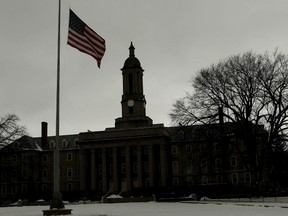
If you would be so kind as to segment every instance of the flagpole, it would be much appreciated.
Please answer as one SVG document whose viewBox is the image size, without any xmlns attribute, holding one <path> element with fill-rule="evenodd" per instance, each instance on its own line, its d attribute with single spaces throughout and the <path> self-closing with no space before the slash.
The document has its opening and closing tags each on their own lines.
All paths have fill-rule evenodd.
<svg viewBox="0 0 288 216">
<path fill-rule="evenodd" d="M 50 209 L 60 209 L 64 208 L 64 203 L 63 203 L 60 191 L 60 167 L 59 144 L 60 146 L 59 139 L 59 128 L 60 122 L 59 124 L 60 112 L 60 53 L 60 48 L 61 42 L 60 44 L 61 20 L 61 0 L 59 0 L 58 3 L 58 28 L 57 49 L 57 79 L 56 100 L 56 143 L 54 151 L 54 167 L 53 196 L 52 201 L 50 207 Z"/>
<path fill-rule="evenodd" d="M 54 167 L 55 165 L 54 174 L 54 192 L 59 192 L 60 190 L 59 179 L 60 181 L 59 168 L 59 143 L 59 126 L 60 106 L 60 43 L 61 45 L 60 41 L 61 21 L 61 0 L 59 0 L 59 4 L 58 19 L 58 29 L 57 56 L 57 83 L 56 102 L 56 139 L 55 154 Z"/>
</svg>

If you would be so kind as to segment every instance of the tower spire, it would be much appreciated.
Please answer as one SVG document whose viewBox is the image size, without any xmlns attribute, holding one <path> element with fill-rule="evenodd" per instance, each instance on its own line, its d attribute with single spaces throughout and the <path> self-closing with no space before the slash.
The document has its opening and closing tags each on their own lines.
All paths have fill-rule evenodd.
<svg viewBox="0 0 288 216">
<path fill-rule="evenodd" d="M 129 55 L 131 57 L 135 57 L 135 49 L 133 45 L 133 42 L 131 42 L 131 44 L 129 48 L 129 52 L 130 50 Z"/>
</svg>

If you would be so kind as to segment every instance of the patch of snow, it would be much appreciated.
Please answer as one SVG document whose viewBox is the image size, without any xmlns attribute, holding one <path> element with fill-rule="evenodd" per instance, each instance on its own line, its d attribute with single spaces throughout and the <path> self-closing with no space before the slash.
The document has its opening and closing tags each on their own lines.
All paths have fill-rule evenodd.
<svg viewBox="0 0 288 216">
<path fill-rule="evenodd" d="M 194 201 L 190 203 L 161 203 L 156 202 L 136 203 L 115 203 L 111 204 L 107 203 L 87 204 L 79 205 L 66 205 L 65 208 L 72 209 L 72 215 L 79 216 L 97 216 L 101 215 L 110 216 L 161 216 L 173 216 L 177 215 L 182 216 L 189 216 L 193 215 L 202 216 L 242 216 L 246 215 L 261 216 L 281 216 L 288 215 L 288 203 L 269 203 L 269 207 L 264 203 L 259 206 L 260 203 L 250 202 L 248 206 L 241 205 L 237 205 L 237 203 L 223 202 L 221 204 L 205 202 L 205 204 Z M 0 215 L 19 216 L 43 216 L 42 210 L 45 210 L 49 208 L 48 206 L 24 206 L 22 207 L 10 207 L 0 208 Z"/>
<path fill-rule="evenodd" d="M 110 199 L 108 198 L 112 199 L 119 198 L 124 198 L 122 196 L 114 194 L 111 195 L 106 198 Z"/>
</svg>

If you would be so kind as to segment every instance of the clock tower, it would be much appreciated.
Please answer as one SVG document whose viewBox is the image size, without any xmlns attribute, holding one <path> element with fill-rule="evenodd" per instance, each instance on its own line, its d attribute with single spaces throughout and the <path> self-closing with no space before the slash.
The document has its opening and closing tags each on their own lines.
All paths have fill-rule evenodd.
<svg viewBox="0 0 288 216">
<path fill-rule="evenodd" d="M 120 129 L 124 128 L 128 128 L 143 127 L 152 126 L 152 120 L 146 116 L 146 102 L 145 97 L 143 93 L 143 70 L 141 66 L 140 62 L 135 56 L 135 49 L 132 42 L 129 48 L 129 56 L 126 60 L 122 69 L 123 85 L 123 93 L 121 103 L 122 113 L 122 117 L 115 120 L 115 127 Z"/>
</svg>

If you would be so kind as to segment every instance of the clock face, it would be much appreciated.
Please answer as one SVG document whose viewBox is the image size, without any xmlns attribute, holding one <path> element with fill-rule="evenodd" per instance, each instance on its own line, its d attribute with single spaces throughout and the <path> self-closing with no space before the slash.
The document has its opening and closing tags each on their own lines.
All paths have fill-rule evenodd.
<svg viewBox="0 0 288 216">
<path fill-rule="evenodd" d="M 127 105 L 130 107 L 134 106 L 134 101 L 132 100 L 128 100 Z"/>
</svg>

